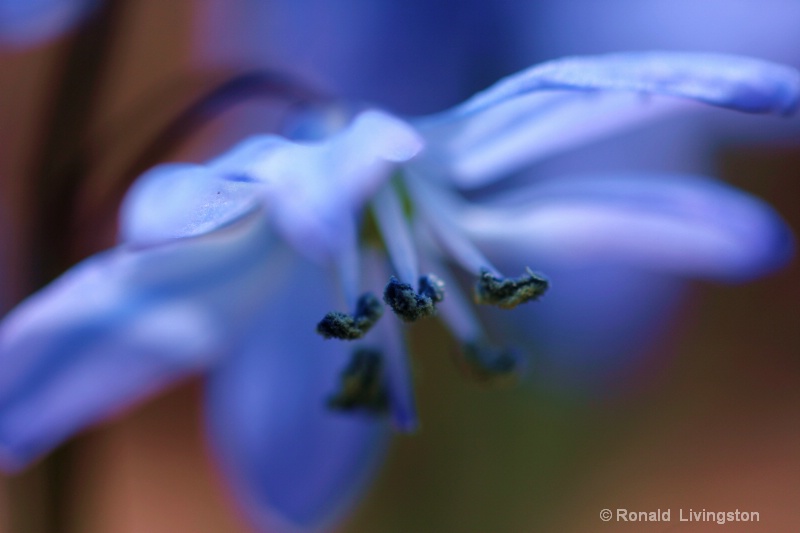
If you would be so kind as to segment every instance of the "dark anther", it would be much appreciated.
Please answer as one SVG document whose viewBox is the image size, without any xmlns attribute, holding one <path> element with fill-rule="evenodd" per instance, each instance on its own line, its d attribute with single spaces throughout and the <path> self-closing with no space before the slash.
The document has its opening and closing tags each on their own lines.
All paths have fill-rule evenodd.
<svg viewBox="0 0 800 533">
<path fill-rule="evenodd" d="M 327 404 L 329 408 L 342 411 L 352 411 L 361 409 L 375 413 L 384 413 L 388 411 L 388 398 L 384 382 L 382 357 L 379 351 L 361 348 L 354 352 L 348 365 L 341 374 L 339 390 L 333 395 L 328 398 Z"/>
<path fill-rule="evenodd" d="M 513 308 L 520 304 L 537 299 L 545 293 L 549 285 L 548 279 L 527 269 L 527 273 L 517 278 L 500 278 L 493 276 L 488 270 L 481 270 L 480 276 L 475 288 L 476 303 L 493 305 L 507 309 Z"/>
<path fill-rule="evenodd" d="M 317 332 L 327 339 L 333 338 L 345 340 L 354 340 L 363 337 L 382 315 L 383 311 L 383 306 L 380 301 L 374 294 L 367 292 L 358 299 L 355 311 L 353 315 L 335 311 L 327 313 L 317 326 Z"/>
<path fill-rule="evenodd" d="M 317 332 L 327 339 L 334 338 L 346 340 L 354 340 L 362 337 L 364 333 L 361 329 L 357 327 L 355 319 L 351 316 L 341 312 L 334 311 L 326 314 L 324 318 L 317 324 Z"/>
<path fill-rule="evenodd" d="M 372 327 L 383 314 L 383 305 L 376 295 L 370 292 L 366 292 L 360 297 L 357 302 L 355 314 L 357 321 L 361 322 L 361 327 Z"/>
<path fill-rule="evenodd" d="M 403 321 L 412 322 L 424 317 L 433 315 L 436 311 L 435 305 L 444 299 L 444 283 L 434 275 L 430 274 L 419 278 L 418 292 L 410 284 L 402 283 L 392 275 L 384 291 L 384 301 Z"/>
<path fill-rule="evenodd" d="M 464 373 L 481 383 L 495 384 L 514 381 L 520 373 L 521 367 L 521 359 L 518 353 L 510 349 L 502 349 L 494 348 L 482 342 L 473 342 L 462 345 L 460 353 L 459 363 Z"/>
<path fill-rule="evenodd" d="M 444 300 L 444 289 L 445 287 L 444 282 L 432 274 L 427 274 L 429 275 L 420 277 L 419 282 L 419 294 L 424 297 L 429 298 L 436 304 Z"/>
</svg>

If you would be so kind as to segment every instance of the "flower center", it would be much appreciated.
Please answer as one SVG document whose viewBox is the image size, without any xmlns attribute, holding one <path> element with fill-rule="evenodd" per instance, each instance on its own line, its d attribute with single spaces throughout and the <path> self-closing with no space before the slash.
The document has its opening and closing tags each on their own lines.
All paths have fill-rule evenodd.
<svg viewBox="0 0 800 533">
<path fill-rule="evenodd" d="M 362 338 L 383 314 L 383 307 L 379 299 L 372 292 L 366 292 L 359 297 L 354 314 L 350 315 L 336 311 L 329 312 L 317 325 L 317 332 L 327 339 L 353 340 Z"/>
<path fill-rule="evenodd" d="M 399 428 L 416 428 L 410 372 L 404 371 L 407 359 L 402 341 L 404 326 L 434 315 L 443 321 L 460 345 L 457 362 L 464 375 L 480 383 L 504 383 L 512 381 L 524 365 L 522 355 L 515 350 L 493 345 L 474 311 L 474 304 L 496 306 L 506 310 L 540 298 L 550 286 L 546 278 L 530 270 L 516 278 L 503 277 L 447 216 L 448 203 L 436 186 L 414 187 L 414 178 L 397 176 L 376 193 L 363 217 L 359 240 L 354 235 L 352 249 L 346 250 L 339 261 L 345 294 L 353 309 L 351 314 L 335 311 L 328 312 L 317 325 L 317 332 L 327 339 L 336 339 L 356 342 L 348 365 L 343 369 L 337 391 L 328 401 L 329 408 L 349 412 L 360 410 L 375 414 L 390 413 Z M 449 273 L 454 265 L 477 277 L 472 300 L 461 293 L 459 285 Z M 354 295 L 359 283 L 373 290 L 383 284 L 383 303 L 370 291 Z M 378 325 L 383 313 L 384 302 L 401 321 L 383 319 Z M 361 340 L 377 325 L 382 331 L 370 337 L 373 341 Z M 401 339 L 391 350 L 386 344 L 389 338 Z M 419 275 L 420 268 L 437 274 Z M 362 262 L 367 267 L 361 276 Z M 376 259 L 369 264 L 367 256 Z"/>
<path fill-rule="evenodd" d="M 416 293 L 410 284 L 399 281 L 396 277 L 392 276 L 385 288 L 383 297 L 384 301 L 393 310 L 396 315 L 406 322 L 413 322 L 421 318 L 434 315 L 436 311 L 436 304 L 444 300 L 444 283 L 432 274 L 419 277 L 418 284 L 418 289 Z"/>
</svg>

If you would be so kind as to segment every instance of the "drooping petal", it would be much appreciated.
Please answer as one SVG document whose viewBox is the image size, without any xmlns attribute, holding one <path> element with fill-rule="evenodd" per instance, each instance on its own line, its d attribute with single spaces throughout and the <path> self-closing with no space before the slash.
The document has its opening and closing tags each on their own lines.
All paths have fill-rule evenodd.
<svg viewBox="0 0 800 533">
<path fill-rule="evenodd" d="M 536 66 L 505 79 L 457 107 L 415 122 L 429 146 L 419 163 L 454 180 L 460 187 L 481 185 L 543 157 L 698 102 L 747 112 L 788 114 L 796 108 L 800 97 L 800 73 L 790 68 L 748 58 L 715 54 L 668 53 L 651 52 L 568 58 Z"/>
<path fill-rule="evenodd" d="M 544 181 L 493 202 L 461 208 L 457 223 L 484 249 L 490 258 L 515 256 L 522 264 L 534 264 L 537 258 L 569 265 L 590 264 L 594 262 L 635 265 L 643 268 L 680 274 L 728 280 L 740 280 L 754 277 L 783 266 L 793 253 L 793 241 L 790 230 L 770 206 L 754 197 L 716 180 L 691 176 L 578 178 Z"/>
<path fill-rule="evenodd" d="M 371 413 L 334 411 L 326 406 L 326 399 L 337 390 L 341 371 L 347 364 L 353 344 L 335 340 L 325 340 L 314 332 L 315 324 L 325 312 L 335 307 L 325 272 L 291 252 L 294 256 L 281 278 L 281 289 L 264 308 L 240 352 L 210 376 L 208 391 L 208 425 L 211 439 L 234 489 L 237 501 L 243 504 L 251 519 L 267 531 L 308 531 L 330 527 L 354 501 L 382 457 L 389 425 Z"/>
<path fill-rule="evenodd" d="M 230 341 L 245 324 L 257 303 L 267 296 L 272 281 L 264 268 L 269 252 L 269 232 L 263 217 L 257 215 L 225 230 L 200 238 L 179 240 L 159 247 L 140 249 L 121 247 L 85 260 L 11 312 L 0 328 L 0 465 L 11 470 L 22 466 L 84 427 L 119 411 L 177 379 L 206 368 L 228 352 Z"/>
<path fill-rule="evenodd" d="M 18 46 L 30 45 L 56 37 L 76 24 L 95 8 L 98 0 L 0 0 L 0 44 L 8 44 Z"/>
</svg>

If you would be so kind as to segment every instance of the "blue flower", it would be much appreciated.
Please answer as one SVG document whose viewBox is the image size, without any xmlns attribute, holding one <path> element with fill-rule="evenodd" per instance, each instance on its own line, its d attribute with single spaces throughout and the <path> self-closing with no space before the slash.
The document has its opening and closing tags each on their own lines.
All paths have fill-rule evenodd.
<svg viewBox="0 0 800 533">
<path fill-rule="evenodd" d="M 544 157 L 665 113 L 704 104 L 750 112 L 787 114 L 796 107 L 800 93 L 800 75 L 792 69 L 744 58 L 705 54 L 638 53 L 558 60 L 520 72 L 444 113 L 408 120 L 377 110 L 364 110 L 351 119 L 340 108 L 299 118 L 289 137 L 269 135 L 250 139 L 204 165 L 172 164 L 159 166 L 137 179 L 121 208 L 121 245 L 84 261 L 15 309 L 0 326 L 0 463 L 8 470 L 22 467 L 83 427 L 112 415 L 191 373 L 208 372 L 208 430 L 223 467 L 253 522 L 265 528 L 316 529 L 332 524 L 351 505 L 379 462 L 391 431 L 382 414 L 400 431 L 413 431 L 417 423 L 403 331 L 417 319 L 438 314 L 461 345 L 463 367 L 479 379 L 503 378 L 519 369 L 513 338 L 492 339 L 451 271 L 474 276 L 476 302 L 508 309 L 538 298 L 549 288 L 547 279 L 526 267 L 542 264 L 623 265 L 632 269 L 725 280 L 749 279 L 784 265 L 792 251 L 788 229 L 769 206 L 716 180 L 690 176 L 600 176 L 559 180 L 500 180 Z"/>
</svg>

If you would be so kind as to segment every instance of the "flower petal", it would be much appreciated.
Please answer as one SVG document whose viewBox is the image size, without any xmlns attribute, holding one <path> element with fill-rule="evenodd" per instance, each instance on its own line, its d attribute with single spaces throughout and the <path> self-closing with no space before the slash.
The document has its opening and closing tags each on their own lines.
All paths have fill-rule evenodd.
<svg viewBox="0 0 800 533">
<path fill-rule="evenodd" d="M 608 177 L 567 179 L 543 181 L 490 204 L 461 208 L 458 221 L 490 258 L 514 256 L 535 268 L 537 258 L 569 265 L 588 264 L 595 262 L 636 265 L 643 268 L 696 276 L 733 280 L 752 278 L 783 266 L 793 254 L 793 242 L 790 230 L 768 204 L 714 179 L 685 176 L 665 177 Z"/>
<path fill-rule="evenodd" d="M 335 308 L 325 272 L 295 255 L 281 279 L 281 289 L 263 309 L 242 350 L 211 375 L 208 391 L 208 425 L 211 439 L 223 465 L 223 470 L 232 480 L 237 501 L 242 502 L 251 519 L 266 530 L 286 531 L 323 529 L 330 526 L 351 505 L 382 457 L 388 431 L 388 424 L 366 413 L 333 411 L 326 406 L 326 398 L 338 388 L 340 371 L 346 366 L 353 344 L 325 339 L 314 333 L 314 325 L 326 311 Z"/>
<path fill-rule="evenodd" d="M 414 122 L 429 144 L 428 150 L 418 162 L 466 187 L 484 184 L 543 157 L 689 105 L 693 101 L 747 112 L 788 114 L 797 107 L 800 96 L 800 73 L 791 68 L 747 58 L 717 54 L 639 52 L 591 57 L 575 57 L 545 63 L 504 79 L 453 109 Z"/>
<path fill-rule="evenodd" d="M 160 247 L 144 249 L 118 248 L 86 260 L 12 311 L 0 326 L 0 465 L 11 470 L 22 466 L 83 427 L 108 416 L 188 374 L 206 368 L 228 352 L 228 345 L 272 283 L 262 268 L 269 251 L 268 231 L 263 217 L 256 216 L 226 230 L 200 238 L 182 240 Z"/>
<path fill-rule="evenodd" d="M 213 231 L 233 222 L 259 207 L 259 195 L 263 193 L 263 184 L 236 173 L 226 174 L 211 166 L 184 164 L 166 164 L 155 167 L 138 178 L 129 190 L 121 207 L 120 220 L 120 240 L 129 243 L 151 244 L 176 238 L 200 235 Z"/>
<path fill-rule="evenodd" d="M 368 111 L 359 114 L 347 128 L 319 142 L 298 143 L 273 135 L 252 137 L 205 165 L 162 165 L 141 176 L 134 185 L 124 203 L 121 219 L 121 234 L 124 241 L 149 243 L 172 238 L 202 234 L 227 225 L 262 205 L 266 206 L 278 229 L 300 252 L 315 258 L 329 257 L 344 245 L 343 235 L 355 209 L 360 207 L 390 175 L 392 167 L 415 156 L 423 146 L 414 129 L 401 120 L 379 111 Z"/>
<path fill-rule="evenodd" d="M 379 111 L 367 111 L 357 116 L 347 128 L 321 142 L 304 144 L 287 142 L 285 148 L 260 162 L 257 171 L 260 176 L 273 178 L 269 190 L 270 206 L 279 230 L 303 254 L 315 258 L 335 253 L 342 245 L 342 221 L 365 203 L 390 176 L 393 167 L 414 157 L 422 148 L 422 142 L 411 126 L 399 119 Z"/>
</svg>

